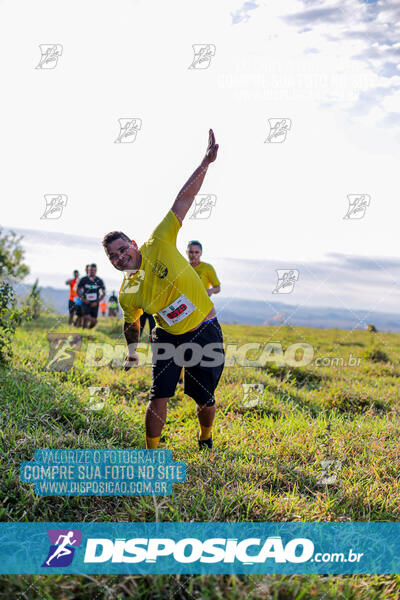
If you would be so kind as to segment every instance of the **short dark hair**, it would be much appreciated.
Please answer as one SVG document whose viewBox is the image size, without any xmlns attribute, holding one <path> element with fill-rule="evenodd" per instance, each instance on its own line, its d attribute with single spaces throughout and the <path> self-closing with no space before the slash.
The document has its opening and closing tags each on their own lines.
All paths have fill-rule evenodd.
<svg viewBox="0 0 400 600">
<path fill-rule="evenodd" d="M 199 241 L 195 240 L 190 240 L 192 241 L 189 241 L 187 248 L 188 248 L 192 245 L 198 245 L 200 248 L 202 252 L 202 245 Z"/>
<path fill-rule="evenodd" d="M 124 233 L 120 231 L 114 231 L 105 235 L 102 243 L 105 250 L 107 250 L 107 246 L 114 241 L 121 238 L 122 239 L 131 243 L 131 239 Z"/>
<path fill-rule="evenodd" d="M 97 270 L 97 265 L 94 263 L 93 263 L 89 265 L 91 266 L 90 267 L 96 268 Z"/>
</svg>

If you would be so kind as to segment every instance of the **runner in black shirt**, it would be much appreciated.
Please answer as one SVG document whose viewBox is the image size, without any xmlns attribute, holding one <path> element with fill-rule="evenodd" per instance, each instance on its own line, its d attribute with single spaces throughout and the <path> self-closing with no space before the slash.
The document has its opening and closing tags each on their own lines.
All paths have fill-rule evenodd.
<svg viewBox="0 0 400 600">
<path fill-rule="evenodd" d="M 84 277 L 79 281 L 78 288 L 78 295 L 82 298 L 83 318 L 83 328 L 92 328 L 96 325 L 99 306 L 100 303 L 105 296 L 105 286 L 103 280 L 96 276 L 97 266 L 94 264 L 90 264 L 88 276 Z"/>
</svg>

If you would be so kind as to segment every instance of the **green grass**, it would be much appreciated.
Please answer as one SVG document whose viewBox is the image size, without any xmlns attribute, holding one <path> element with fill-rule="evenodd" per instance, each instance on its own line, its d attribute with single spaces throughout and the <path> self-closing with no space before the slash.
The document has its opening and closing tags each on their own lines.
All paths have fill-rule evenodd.
<svg viewBox="0 0 400 600">
<path fill-rule="evenodd" d="M 45 370 L 48 357 L 47 331 L 78 331 L 68 326 L 64 317 L 48 314 L 18 330 L 14 345 L 14 357 L 8 366 L 0 369 L 2 409 L 0 414 L 1 456 L 0 520 L 7 521 L 398 521 L 400 516 L 399 490 L 400 334 L 323 330 L 288 327 L 251 327 L 226 324 L 223 328 L 226 343 L 280 342 L 284 350 L 292 343 L 303 342 L 314 345 L 315 357 L 328 357 L 347 360 L 349 356 L 360 358 L 360 365 L 345 367 L 339 361 L 328 366 L 282 367 L 226 367 L 217 392 L 217 414 L 214 430 L 216 452 L 212 461 L 197 451 L 195 405 L 179 388 L 170 405 L 161 446 L 172 449 L 174 459 L 187 462 L 187 483 L 175 484 L 172 497 L 35 497 L 31 485 L 19 483 L 19 463 L 32 459 L 36 448 L 144 448 L 144 414 L 152 375 L 149 366 L 125 372 L 120 368 L 84 366 L 87 341 L 122 343 L 121 324 L 104 318 L 96 329 L 82 332 L 83 342 L 72 369 L 64 373 Z M 0 576 L 0 597 L 41 598 L 243 598 L 305 599 L 310 598 L 400 598 L 400 578 L 395 576 L 159 576 L 155 577 L 131 576 L 52 576 Z M 104 409 L 95 412 L 89 408 L 89 385 L 109 386 L 110 390 Z M 250 409 L 243 401 L 242 383 L 264 384 L 264 393 L 260 403 Z M 330 473 L 324 473 L 321 461 L 333 460 Z M 323 477 L 334 475 L 336 482 L 324 486 Z"/>
</svg>

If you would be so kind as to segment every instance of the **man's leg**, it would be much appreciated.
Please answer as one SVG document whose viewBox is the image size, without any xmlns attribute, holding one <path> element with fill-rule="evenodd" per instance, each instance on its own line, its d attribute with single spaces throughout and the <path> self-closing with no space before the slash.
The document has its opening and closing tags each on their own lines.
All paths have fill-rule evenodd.
<svg viewBox="0 0 400 600">
<path fill-rule="evenodd" d="M 199 441 L 208 440 L 211 436 L 211 432 L 214 419 L 215 418 L 216 408 L 215 404 L 211 406 L 201 405 L 196 404 L 196 408 L 197 416 L 199 421 L 200 427 Z"/>
<path fill-rule="evenodd" d="M 208 344 L 212 344 L 214 352 L 218 353 L 211 360 L 204 356 L 199 364 L 185 368 L 184 392 L 192 398 L 196 401 L 196 410 L 200 426 L 200 432 L 198 433 L 199 449 L 207 448 L 212 449 L 213 442 L 212 437 L 212 428 L 216 410 L 214 394 L 219 382 L 224 366 L 224 353 L 222 332 L 217 320 L 206 324 L 198 330 L 195 331 L 196 336 L 195 341 L 204 349 Z"/>
<path fill-rule="evenodd" d="M 179 376 L 180 368 L 175 362 L 174 357 L 174 351 L 179 340 L 180 336 L 175 336 L 164 331 L 160 328 L 156 327 L 150 331 L 151 335 L 152 363 L 152 386 L 150 390 L 149 403 L 146 410 L 145 425 L 146 423 L 146 447 L 154 449 L 157 448 L 163 426 L 166 420 L 168 399 L 174 395 Z"/>
<path fill-rule="evenodd" d="M 98 305 L 96 306 L 92 306 L 90 307 L 89 318 L 90 318 L 89 323 L 89 329 L 93 328 L 97 324 L 98 310 Z"/>
<path fill-rule="evenodd" d="M 156 398 L 148 402 L 145 416 L 146 438 L 146 448 L 151 449 L 157 449 L 160 438 L 162 429 L 166 421 L 167 411 L 167 403 L 169 398 Z"/>
<path fill-rule="evenodd" d="M 69 299 L 69 306 L 68 304 L 69 312 L 69 319 L 68 323 L 70 326 L 73 322 L 74 310 L 74 303 L 72 303 Z"/>
</svg>

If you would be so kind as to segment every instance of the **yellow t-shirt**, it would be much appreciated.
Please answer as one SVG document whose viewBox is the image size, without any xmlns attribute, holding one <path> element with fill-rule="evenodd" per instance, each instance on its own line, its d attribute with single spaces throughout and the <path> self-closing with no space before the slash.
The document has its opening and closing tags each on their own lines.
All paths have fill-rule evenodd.
<svg viewBox="0 0 400 600">
<path fill-rule="evenodd" d="M 220 285 L 220 282 L 212 265 L 204 262 L 200 262 L 197 266 L 193 267 L 200 278 L 205 288 L 208 289 L 211 287 L 215 287 Z"/>
<path fill-rule="evenodd" d="M 123 310 L 125 322 L 130 323 L 137 321 L 143 311 L 153 315 L 158 326 L 172 334 L 182 334 L 194 328 L 201 323 L 213 308 L 213 304 L 199 278 L 185 258 L 180 254 L 176 247 L 176 237 L 181 224 L 171 209 L 149 238 L 140 248 L 142 260 L 139 270 L 134 274 L 130 276 L 125 275 L 119 293 L 119 302 Z"/>
</svg>

